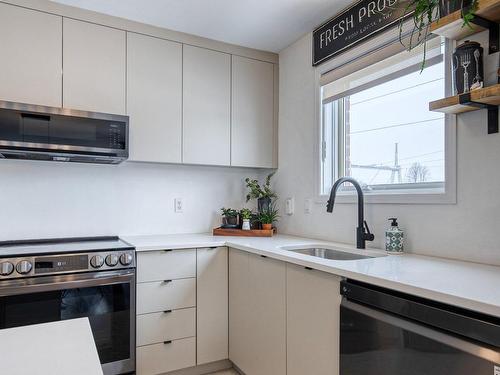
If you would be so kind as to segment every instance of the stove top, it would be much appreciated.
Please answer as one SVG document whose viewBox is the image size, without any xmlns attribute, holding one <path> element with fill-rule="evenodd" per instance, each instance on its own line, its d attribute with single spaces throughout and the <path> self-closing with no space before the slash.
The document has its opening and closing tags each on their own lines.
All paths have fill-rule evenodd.
<svg viewBox="0 0 500 375">
<path fill-rule="evenodd" d="M 134 250 L 133 246 L 116 236 L 111 236 L 107 237 L 94 237 L 72 238 L 33 240 L 5 241 L 0 242 L 0 258 L 19 256 L 59 254 L 100 251 L 127 250 Z"/>
<path fill-rule="evenodd" d="M 74 238 L 18 241 L 10 241 L 0 242 L 0 280 L 26 278 L 73 273 L 104 271 L 118 271 L 130 268 L 135 268 L 135 260 L 134 247 L 117 237 L 94 237 L 92 238 Z"/>
</svg>

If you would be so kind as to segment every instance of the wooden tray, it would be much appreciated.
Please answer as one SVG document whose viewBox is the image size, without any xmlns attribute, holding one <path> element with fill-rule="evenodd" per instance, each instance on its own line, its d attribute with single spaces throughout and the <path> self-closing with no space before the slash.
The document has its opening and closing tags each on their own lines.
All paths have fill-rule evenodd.
<svg viewBox="0 0 500 375">
<path fill-rule="evenodd" d="M 221 227 L 213 229 L 213 236 L 232 236 L 255 237 L 272 237 L 276 232 L 276 228 L 269 230 L 244 230 L 240 229 L 222 228 Z"/>
</svg>

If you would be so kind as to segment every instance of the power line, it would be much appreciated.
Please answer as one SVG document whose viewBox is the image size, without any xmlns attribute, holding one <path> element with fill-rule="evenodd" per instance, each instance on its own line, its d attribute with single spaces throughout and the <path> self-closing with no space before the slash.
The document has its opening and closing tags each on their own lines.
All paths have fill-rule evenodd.
<svg viewBox="0 0 500 375">
<path fill-rule="evenodd" d="M 427 84 L 436 82 L 442 80 L 444 80 L 444 76 L 430 81 L 428 81 L 411 86 L 398 90 L 386 93 L 386 94 L 381 95 L 366 99 L 358 102 L 350 103 L 351 107 L 355 105 L 361 104 L 367 102 L 377 99 L 382 98 L 387 96 L 405 91 L 422 86 Z"/>
<path fill-rule="evenodd" d="M 348 133 L 351 135 L 366 133 L 381 130 L 392 128 L 401 127 L 412 125 L 425 123 L 440 120 L 444 118 L 444 116 L 436 118 L 418 121 L 411 122 L 392 125 L 381 127 L 374 128 L 363 130 Z"/>
<path fill-rule="evenodd" d="M 421 154 L 416 155 L 403 158 L 398 159 L 401 160 L 408 160 L 417 158 L 430 155 L 434 155 L 435 154 L 445 152 L 442 150 L 438 150 L 440 151 L 437 151 Z M 392 159 L 391 161 L 382 162 L 378 163 L 375 163 L 375 165 L 382 165 L 390 163 L 393 163 Z"/>
</svg>

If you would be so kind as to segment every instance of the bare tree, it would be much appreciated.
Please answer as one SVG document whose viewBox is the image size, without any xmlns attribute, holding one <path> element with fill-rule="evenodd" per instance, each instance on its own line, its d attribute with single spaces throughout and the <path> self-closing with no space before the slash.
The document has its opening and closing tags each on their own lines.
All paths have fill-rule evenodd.
<svg viewBox="0 0 500 375">
<path fill-rule="evenodd" d="M 407 172 L 407 178 L 408 182 L 412 183 L 416 183 L 423 182 L 427 181 L 430 176 L 430 174 L 429 169 L 425 166 L 417 162 L 416 162 L 411 165 Z"/>
</svg>

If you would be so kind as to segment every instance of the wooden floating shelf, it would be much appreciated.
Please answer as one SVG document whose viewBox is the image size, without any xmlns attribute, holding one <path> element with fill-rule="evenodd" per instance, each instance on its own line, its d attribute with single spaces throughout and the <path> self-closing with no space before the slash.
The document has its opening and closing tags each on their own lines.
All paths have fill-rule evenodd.
<svg viewBox="0 0 500 375">
<path fill-rule="evenodd" d="M 453 40 L 459 40 L 479 32 L 486 30 L 486 27 L 471 23 L 471 27 L 463 25 L 462 12 L 460 9 L 450 14 L 441 18 L 430 25 L 430 32 Z M 500 20 L 500 0 L 478 0 L 478 8 L 475 14 L 484 19 L 498 23 Z"/>
<path fill-rule="evenodd" d="M 449 97 L 431 102 L 429 104 L 429 111 L 440 112 L 448 114 L 455 114 L 479 110 L 481 108 L 473 105 L 461 104 L 459 95 Z M 486 105 L 493 105 L 497 106 L 500 105 L 500 83 L 495 85 L 480 89 L 474 90 L 470 92 L 470 102 L 480 103 Z"/>
</svg>

